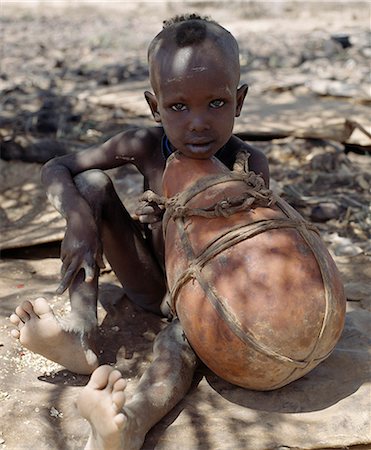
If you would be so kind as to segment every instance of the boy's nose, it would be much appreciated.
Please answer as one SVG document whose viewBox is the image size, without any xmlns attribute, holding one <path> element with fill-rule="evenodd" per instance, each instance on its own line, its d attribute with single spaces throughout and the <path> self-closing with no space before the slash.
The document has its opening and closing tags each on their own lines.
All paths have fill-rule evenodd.
<svg viewBox="0 0 371 450">
<path fill-rule="evenodd" d="M 198 132 L 210 129 L 210 127 L 209 123 L 205 114 L 199 114 L 195 115 L 192 115 L 192 116 L 189 123 L 189 127 L 190 131 L 197 132 Z"/>
</svg>

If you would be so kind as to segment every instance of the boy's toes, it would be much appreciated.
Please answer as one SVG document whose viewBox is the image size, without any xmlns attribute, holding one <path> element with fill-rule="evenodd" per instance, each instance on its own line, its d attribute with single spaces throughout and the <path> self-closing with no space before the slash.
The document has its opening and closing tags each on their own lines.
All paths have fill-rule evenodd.
<svg viewBox="0 0 371 450">
<path fill-rule="evenodd" d="M 127 384 L 126 380 L 120 377 L 114 384 L 113 388 L 113 392 L 122 391 L 124 391 L 127 385 Z"/>
<path fill-rule="evenodd" d="M 119 429 L 122 429 L 124 426 L 127 420 L 127 417 L 122 413 L 115 415 L 114 421 L 116 425 Z"/>
<path fill-rule="evenodd" d="M 35 311 L 34 304 L 27 300 L 21 304 L 21 308 L 32 318 L 33 317 L 39 318 L 36 316 L 38 315 Z"/>
<path fill-rule="evenodd" d="M 20 331 L 16 329 L 12 329 L 10 332 L 11 336 L 16 339 L 19 339 L 20 337 Z"/>
<path fill-rule="evenodd" d="M 121 378 L 121 373 L 117 370 L 112 370 L 112 371 L 109 375 L 107 385 L 108 388 L 113 390 L 114 388 L 115 383 Z"/>
<path fill-rule="evenodd" d="M 124 406 L 125 404 L 126 397 L 124 391 L 117 391 L 112 394 L 112 401 L 115 407 L 116 413 L 119 413 Z"/>
<path fill-rule="evenodd" d="M 11 315 L 14 316 L 14 315 L 18 316 L 19 320 L 23 322 L 23 323 L 28 321 L 29 319 L 30 321 L 30 316 L 24 308 L 23 306 L 27 303 L 23 301 L 22 305 L 18 306 L 17 307 L 15 310 L 15 314 Z"/>
<path fill-rule="evenodd" d="M 32 309 L 36 315 L 41 316 L 47 314 L 53 314 L 53 312 L 48 302 L 45 298 L 41 297 L 40 297 L 33 301 L 33 305 L 31 305 Z"/>
<path fill-rule="evenodd" d="M 17 339 L 21 338 L 20 337 L 20 330 L 24 325 L 24 323 L 18 315 L 13 313 L 9 318 L 9 319 L 12 324 L 13 325 L 17 327 L 17 329 L 12 329 L 10 332 L 11 336 Z"/>
<path fill-rule="evenodd" d="M 24 324 L 19 315 L 13 313 L 9 318 L 9 319 L 11 323 L 19 328 L 21 328 Z"/>
<path fill-rule="evenodd" d="M 112 367 L 107 365 L 103 365 L 95 369 L 91 376 L 87 386 L 88 386 L 94 389 L 100 389 L 98 390 L 104 389 L 107 385 L 110 373 L 113 371 Z"/>
</svg>

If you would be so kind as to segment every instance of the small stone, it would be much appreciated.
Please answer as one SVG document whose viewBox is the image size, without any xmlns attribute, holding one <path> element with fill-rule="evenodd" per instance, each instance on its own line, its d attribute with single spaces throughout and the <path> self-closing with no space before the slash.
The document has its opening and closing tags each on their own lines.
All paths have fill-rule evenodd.
<svg viewBox="0 0 371 450">
<path fill-rule="evenodd" d="M 55 407 L 51 407 L 50 411 L 50 415 L 53 417 L 57 418 L 61 418 L 63 417 L 63 413 L 58 411 Z"/>
<path fill-rule="evenodd" d="M 361 174 L 362 175 L 358 175 L 355 179 L 358 184 L 363 190 L 368 191 L 370 190 L 370 183 L 366 180 L 365 176 Z"/>
<path fill-rule="evenodd" d="M 337 204 L 328 202 L 323 202 L 325 203 L 320 203 L 320 204 L 313 207 L 311 212 L 310 217 L 313 221 L 320 222 L 324 222 L 329 220 L 332 219 L 338 218 L 340 214 L 340 208 Z"/>
<path fill-rule="evenodd" d="M 343 245 L 339 245 L 335 246 L 334 251 L 335 255 L 338 256 L 346 256 L 351 257 L 359 255 L 363 253 L 363 249 L 358 246 L 354 244 L 345 244 Z"/>
<path fill-rule="evenodd" d="M 366 299 L 370 296 L 371 289 L 371 285 L 370 283 L 360 282 L 350 282 L 345 284 L 345 291 L 347 299 L 351 301 L 360 301 Z"/>
<path fill-rule="evenodd" d="M 336 34 L 333 34 L 331 37 L 332 40 L 340 44 L 343 49 L 347 48 L 352 46 L 351 39 L 350 41 L 350 36 L 344 33 L 340 33 Z"/>
</svg>

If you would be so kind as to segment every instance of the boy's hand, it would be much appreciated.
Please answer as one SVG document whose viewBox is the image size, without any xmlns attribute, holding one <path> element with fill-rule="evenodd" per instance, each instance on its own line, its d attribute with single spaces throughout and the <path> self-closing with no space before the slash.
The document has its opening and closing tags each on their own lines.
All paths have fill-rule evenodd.
<svg viewBox="0 0 371 450">
<path fill-rule="evenodd" d="M 139 206 L 135 212 L 135 218 L 142 223 L 148 224 L 148 229 L 153 229 L 158 228 L 161 224 L 165 209 L 164 205 L 161 201 L 162 199 L 151 191 L 146 191 L 143 195 Z"/>
<path fill-rule="evenodd" d="M 80 269 L 84 269 L 85 273 L 85 282 L 92 282 L 98 268 L 104 268 L 101 243 L 98 236 L 98 231 L 95 224 L 84 223 L 84 227 L 81 227 L 82 220 L 80 218 L 79 225 L 72 221 L 68 223 L 67 229 L 61 247 L 61 255 L 62 265 L 61 272 L 62 278 L 59 286 L 57 290 L 57 294 L 62 294 L 68 288 L 69 288 Z"/>
<path fill-rule="evenodd" d="M 161 223 L 164 212 L 164 208 L 160 205 L 154 204 L 147 204 L 142 206 L 141 206 L 135 211 L 135 215 L 137 219 L 142 223 L 148 224 L 149 229 L 153 229 L 159 227 Z"/>
</svg>

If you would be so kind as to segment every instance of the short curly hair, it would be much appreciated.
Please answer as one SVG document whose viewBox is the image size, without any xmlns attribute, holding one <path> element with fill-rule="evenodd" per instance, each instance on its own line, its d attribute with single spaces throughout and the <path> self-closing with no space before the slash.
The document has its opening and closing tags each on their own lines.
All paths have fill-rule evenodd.
<svg viewBox="0 0 371 450">
<path fill-rule="evenodd" d="M 173 43 L 179 48 L 190 46 L 196 46 L 203 43 L 206 39 L 210 39 L 226 53 L 230 56 L 230 60 L 239 72 L 239 50 L 237 41 L 232 34 L 218 23 L 206 16 L 201 16 L 195 13 L 189 14 L 177 15 L 163 22 L 163 28 L 161 32 L 157 34 L 148 47 L 148 59 L 150 66 L 150 79 L 153 73 L 151 69 L 153 58 Z"/>
<path fill-rule="evenodd" d="M 199 44 L 203 42 L 208 35 L 208 29 L 210 32 L 210 25 L 215 27 L 219 30 L 220 34 L 230 39 L 233 45 L 232 46 L 238 49 L 238 45 L 233 36 L 218 23 L 207 16 L 201 16 L 196 13 L 191 13 L 189 14 L 177 15 L 167 20 L 163 21 L 163 29 L 153 40 L 149 46 L 148 51 L 148 56 L 152 53 L 158 43 L 159 40 L 166 37 L 170 37 L 175 40 L 177 46 L 182 47 Z M 214 37 L 216 41 L 216 33 L 211 33 Z"/>
<path fill-rule="evenodd" d="M 206 23 L 211 21 L 206 17 L 202 17 L 198 15 L 193 13 L 193 14 L 182 15 L 178 15 L 170 19 L 163 22 L 163 29 L 169 28 L 175 25 L 175 24 L 179 24 L 176 29 L 175 40 L 178 47 L 184 47 L 190 45 L 194 45 L 203 42 L 207 34 L 207 30 Z"/>
<path fill-rule="evenodd" d="M 172 25 L 177 23 L 190 21 L 190 20 L 211 21 L 212 21 L 209 16 L 200 16 L 199 14 L 195 13 L 191 13 L 187 14 L 177 15 L 169 19 L 163 21 L 163 29 L 167 28 Z"/>
</svg>

